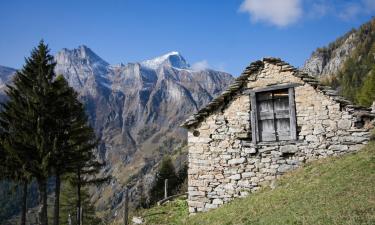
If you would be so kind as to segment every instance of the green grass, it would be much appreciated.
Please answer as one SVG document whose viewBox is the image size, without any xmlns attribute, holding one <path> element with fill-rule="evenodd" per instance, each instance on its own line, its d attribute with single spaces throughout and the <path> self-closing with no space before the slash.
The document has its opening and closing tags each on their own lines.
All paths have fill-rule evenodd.
<svg viewBox="0 0 375 225">
<path fill-rule="evenodd" d="M 183 200 L 177 200 L 162 206 L 155 207 L 151 209 L 139 211 L 138 214 L 144 218 L 147 224 L 197 224 L 208 225 L 261 224 L 288 224 L 303 225 L 307 224 L 320 225 L 332 224 L 343 225 L 375 224 L 375 143 L 371 143 L 362 150 L 355 154 L 321 160 L 309 164 L 285 176 L 277 182 L 277 186 L 275 190 L 264 189 L 244 199 L 237 199 L 216 210 L 191 216 L 187 212 L 187 203 Z"/>
<path fill-rule="evenodd" d="M 188 206 L 186 200 L 180 198 L 161 206 L 157 206 L 149 209 L 143 210 L 136 212 L 136 215 L 140 216 L 145 219 L 146 224 L 157 224 L 164 225 L 171 224 L 169 225 L 179 224 L 183 224 L 182 221 L 185 221 L 188 217 Z"/>
</svg>

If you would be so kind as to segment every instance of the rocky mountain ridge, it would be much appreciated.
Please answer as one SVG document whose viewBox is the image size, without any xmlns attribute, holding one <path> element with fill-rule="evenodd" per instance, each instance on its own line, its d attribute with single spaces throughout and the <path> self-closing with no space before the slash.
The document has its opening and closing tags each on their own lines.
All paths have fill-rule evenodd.
<svg viewBox="0 0 375 225">
<path fill-rule="evenodd" d="M 306 72 L 313 76 L 320 77 L 334 75 L 339 71 L 346 60 L 352 53 L 355 49 L 358 36 L 354 29 L 343 36 L 325 47 L 319 48 L 313 52 L 309 58 L 305 62 L 302 68 L 301 67 L 302 71 Z"/>
</svg>

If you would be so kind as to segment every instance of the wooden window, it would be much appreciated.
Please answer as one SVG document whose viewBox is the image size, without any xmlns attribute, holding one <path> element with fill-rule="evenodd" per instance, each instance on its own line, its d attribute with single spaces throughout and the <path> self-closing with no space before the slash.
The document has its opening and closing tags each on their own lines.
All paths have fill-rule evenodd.
<svg viewBox="0 0 375 225">
<path fill-rule="evenodd" d="M 252 114 L 251 122 L 252 120 L 253 139 L 254 143 L 259 142 L 270 142 L 292 140 L 296 140 L 296 121 L 294 95 L 294 87 L 287 87 L 283 86 L 279 87 L 269 87 L 263 91 L 252 92 L 251 96 Z"/>
</svg>

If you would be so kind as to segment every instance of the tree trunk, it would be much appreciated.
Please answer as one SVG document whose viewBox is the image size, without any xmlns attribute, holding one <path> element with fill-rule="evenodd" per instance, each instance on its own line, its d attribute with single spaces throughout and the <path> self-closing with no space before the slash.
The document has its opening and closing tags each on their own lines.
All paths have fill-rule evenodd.
<svg viewBox="0 0 375 225">
<path fill-rule="evenodd" d="M 40 211 L 39 212 L 39 224 L 42 225 L 48 225 L 47 208 L 47 184 L 46 179 L 40 179 L 36 182 L 38 182 L 39 196 Z"/>
<path fill-rule="evenodd" d="M 81 225 L 81 183 L 80 170 L 77 170 L 77 201 L 76 205 L 77 209 L 77 225 Z"/>
<path fill-rule="evenodd" d="M 129 199 L 128 193 L 128 189 L 126 186 L 125 191 L 124 207 L 124 225 L 128 225 L 128 214 L 129 210 L 128 207 L 129 209 L 128 205 Z"/>
<path fill-rule="evenodd" d="M 61 183 L 60 176 L 57 172 L 55 182 L 55 195 L 54 208 L 54 212 L 53 225 L 59 225 L 59 213 L 60 195 L 60 191 Z"/>
<path fill-rule="evenodd" d="M 25 181 L 23 181 L 23 189 L 22 206 L 22 210 L 21 214 L 22 212 L 21 219 L 21 225 L 26 225 L 26 219 L 27 203 L 27 193 L 28 183 L 25 179 Z"/>
</svg>

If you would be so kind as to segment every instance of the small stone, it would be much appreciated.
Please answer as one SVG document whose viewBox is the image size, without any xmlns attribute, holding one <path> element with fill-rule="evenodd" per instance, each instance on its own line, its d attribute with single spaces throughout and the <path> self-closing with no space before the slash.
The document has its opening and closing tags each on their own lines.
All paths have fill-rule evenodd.
<svg viewBox="0 0 375 225">
<path fill-rule="evenodd" d="M 317 136 L 313 135 L 307 135 L 305 140 L 309 142 L 319 142 L 319 138 L 318 140 Z"/>
<path fill-rule="evenodd" d="M 298 151 L 298 147 L 295 145 L 285 145 L 283 146 L 282 147 L 281 145 L 280 150 L 283 154 L 288 153 L 296 153 Z"/>
<path fill-rule="evenodd" d="M 261 161 L 262 163 L 266 163 L 271 162 L 271 159 L 269 158 L 262 158 Z"/>
<path fill-rule="evenodd" d="M 259 182 L 259 178 L 257 177 L 252 177 L 250 180 L 250 181 L 255 183 Z"/>
<path fill-rule="evenodd" d="M 235 164 L 241 164 L 245 162 L 246 160 L 246 158 L 237 158 L 239 159 L 234 159 L 228 160 L 228 164 L 232 165 Z"/>
<path fill-rule="evenodd" d="M 255 176 L 255 173 L 253 172 L 244 172 L 243 174 L 242 172 L 242 177 L 245 178 L 251 177 Z"/>
<path fill-rule="evenodd" d="M 241 175 L 240 174 L 236 174 L 229 177 L 229 178 L 233 180 L 237 180 L 241 179 Z"/>
<path fill-rule="evenodd" d="M 206 203 L 205 206 L 206 209 L 213 209 L 219 207 L 217 205 Z"/>
<path fill-rule="evenodd" d="M 189 191 L 188 194 L 189 192 L 189 196 L 204 196 L 205 194 L 205 192 L 203 191 Z"/>
<path fill-rule="evenodd" d="M 278 167 L 278 172 L 279 172 L 283 173 L 288 171 L 292 169 L 292 166 L 284 164 L 282 165 L 280 165 L 279 169 Z"/>
<path fill-rule="evenodd" d="M 133 217 L 132 219 L 132 223 L 135 224 L 143 224 L 144 221 L 143 218 L 139 217 Z"/>
<path fill-rule="evenodd" d="M 212 204 L 219 205 L 223 204 L 223 201 L 220 199 L 214 199 L 212 203 Z"/>
<path fill-rule="evenodd" d="M 192 207 L 189 207 L 189 213 L 196 213 L 196 208 Z"/>
<path fill-rule="evenodd" d="M 244 152 L 248 154 L 255 154 L 256 153 L 256 149 L 254 148 L 244 148 Z"/>
<path fill-rule="evenodd" d="M 343 120 L 339 120 L 338 123 L 338 128 L 344 130 L 350 129 L 351 125 L 351 121 L 349 120 L 341 119 Z"/>
<path fill-rule="evenodd" d="M 348 150 L 348 146 L 346 145 L 332 145 L 327 149 L 335 151 L 344 151 Z"/>
</svg>

